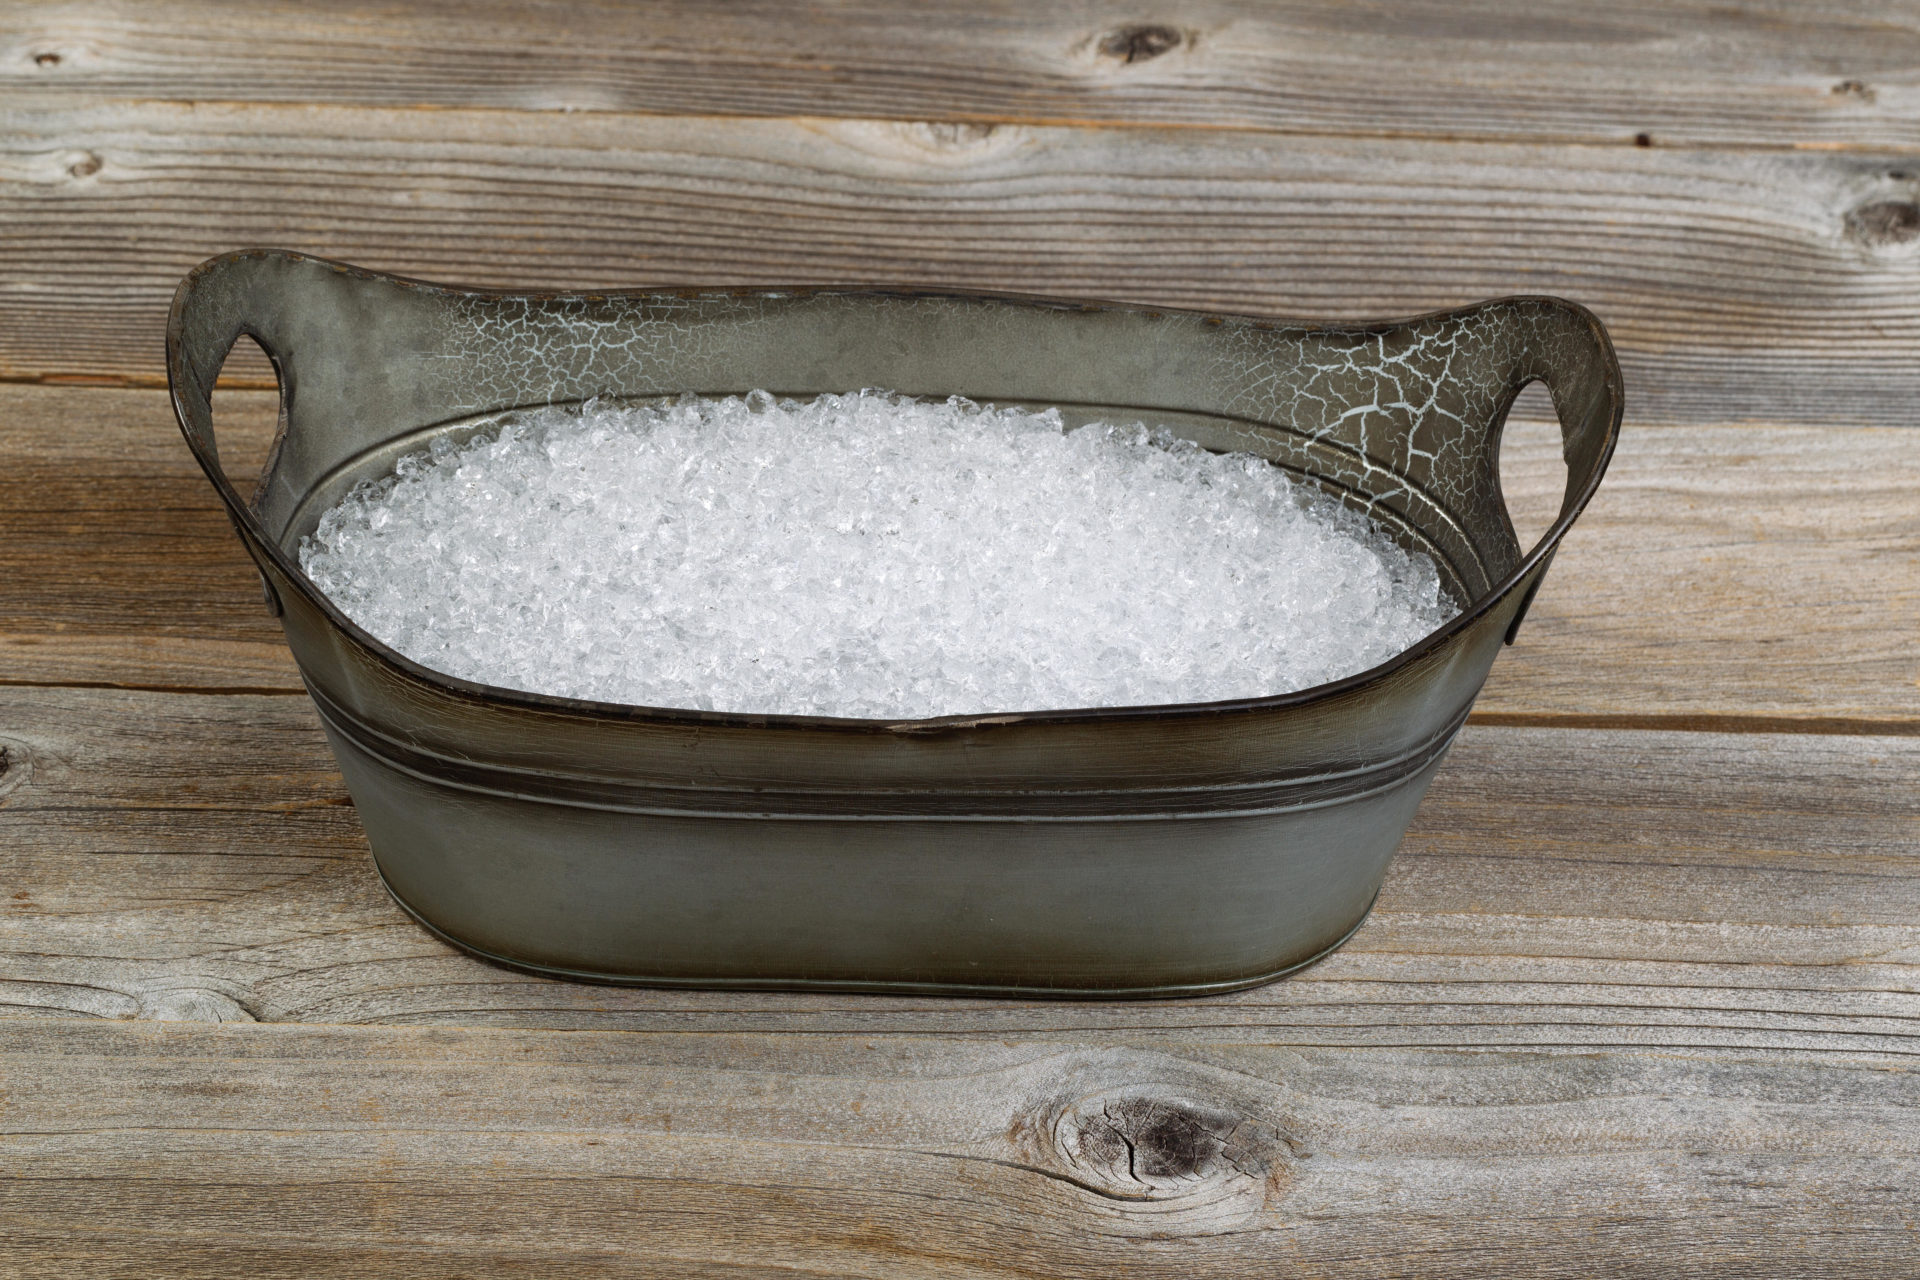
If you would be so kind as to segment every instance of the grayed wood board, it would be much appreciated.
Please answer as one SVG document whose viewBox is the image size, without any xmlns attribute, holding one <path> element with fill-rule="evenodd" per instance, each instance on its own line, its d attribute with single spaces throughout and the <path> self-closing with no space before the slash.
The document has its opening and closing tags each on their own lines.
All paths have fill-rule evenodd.
<svg viewBox="0 0 1920 1280">
<path fill-rule="evenodd" d="M 1899 429 L 1778 427 L 1656 428 L 1629 425 L 1601 492 L 1563 547 L 1517 644 L 1502 654 L 1475 714 L 1507 723 L 1570 723 L 1703 728 L 1760 727 L 1896 732 L 1920 731 L 1920 452 Z M 277 625 L 261 605 L 256 576 L 173 424 L 164 394 L 156 392 L 0 385 L 0 682 L 95 684 L 236 691 L 301 691 Z M 1504 468 L 1512 504 L 1539 526 L 1565 486 L 1555 427 L 1531 417 L 1512 426 Z M 216 409 L 229 470 L 246 482 L 263 458 L 275 412 L 270 394 L 223 391 Z"/>
<path fill-rule="evenodd" d="M 151 0 L 138 6 L 5 4 L 0 88 L 63 101 L 96 98 L 490 108 L 523 111 L 888 118 L 967 122 L 1166 125 L 1460 140 L 1521 138 L 1594 144 L 1798 146 L 1911 148 L 1920 142 L 1920 10 L 1908 2 L 1584 4 L 1491 0 L 1358 3 L 1347 0 L 1193 0 L 1163 7 L 1076 1 L 1027 7 L 940 0 L 904 11 L 887 5 L 669 2 L 644 5 L 476 0 L 395 5 L 267 0 L 236 7 L 195 0 Z"/>
<path fill-rule="evenodd" d="M 1470 728 L 1435 784 L 1371 920 L 1341 953 L 1288 981 L 1225 998 L 1116 1005 L 627 990 L 553 982 L 492 969 L 428 938 L 383 896 L 309 708 L 293 697 L 14 688 L 1 692 L 0 875 L 15 889 L 0 916 L 0 1170 L 0 1253 L 14 1274 L 542 1274 L 1108 1275 L 1230 1275 L 1252 1266 L 1359 1275 L 1897 1274 L 1920 1263 L 1908 1189 L 1920 1160 L 1920 924 L 1920 744 L 1909 738 Z"/>
<path fill-rule="evenodd" d="M 0 551 L 0 1275 L 1153 1275 L 1916 1275 L 1920 932 L 1920 463 L 1907 445 L 1920 322 L 1920 12 L 1910 5 L 1267 4 L 888 5 L 157 3 L 0 4 Z M 553 983 L 486 967 L 425 936 L 387 900 L 275 627 L 158 394 L 17 383 L 161 384 L 160 326 L 174 282 L 198 258 L 242 243 L 280 243 L 391 269 L 476 283 L 571 286 L 830 281 L 1010 288 L 1272 314 L 1381 317 L 1512 291 L 1556 291 L 1594 305 L 1620 342 L 1630 406 L 1620 457 L 1422 810 L 1375 914 L 1348 948 L 1287 982 L 1217 1000 L 1117 1005 L 630 991 Z M 1534 403 L 1513 429 L 1509 493 L 1536 520 L 1559 484 L 1553 444 Z M 223 442 L 241 470 L 258 465 L 271 396 L 222 392 Z M 267 385 L 266 364 L 243 349 L 229 383 Z"/>
<path fill-rule="evenodd" d="M 1621 349 L 1631 422 L 1908 426 L 1920 379 L 1910 355 L 1920 337 L 1920 163 L 1894 150 L 1623 147 L 1340 136 L 1147 126 L 963 125 L 868 119 L 768 119 L 310 105 L 55 100 L 0 92 L 0 266 L 11 320 L 0 328 L 0 379 L 162 382 L 160 331 L 175 284 L 201 258 L 239 246 L 275 244 L 415 276 L 484 285 L 567 288 L 825 283 L 984 288 L 1285 316 L 1384 319 L 1514 293 L 1561 293 L 1595 309 Z"/>
<path fill-rule="evenodd" d="M 0 1120 L 0 1264 L 13 1276 L 794 1276 L 1242 1277 L 1254 1275 L 1481 1276 L 1901 1276 L 1920 1267 L 1910 1188 L 1920 1167 L 1920 1084 L 1902 1065 L 1821 1052 L 1349 1049 L 1224 1042 L 1194 1031 L 1149 1047 L 1100 1046 L 1069 1035 L 958 1036 L 568 1033 L 405 1028 L 203 1027 L 67 1023 L 21 1024 L 0 1045 L 8 1105 Z"/>
</svg>

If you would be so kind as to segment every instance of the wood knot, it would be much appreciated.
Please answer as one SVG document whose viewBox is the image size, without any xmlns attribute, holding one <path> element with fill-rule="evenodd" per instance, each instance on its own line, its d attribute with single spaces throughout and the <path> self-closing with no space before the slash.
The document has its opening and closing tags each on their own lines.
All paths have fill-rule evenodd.
<svg viewBox="0 0 1920 1280">
<path fill-rule="evenodd" d="M 1270 1221 L 1312 1155 L 1295 1115 L 1296 1094 L 1280 1082 L 1167 1054 L 1129 1049 L 1072 1051 L 1035 1065 L 1035 1087 L 1014 1115 L 1007 1133 L 1014 1161 L 1088 1193 L 1081 1207 L 1103 1217 L 1103 1229 L 1121 1235 L 1158 1239 L 1242 1231 Z"/>
<path fill-rule="evenodd" d="M 966 148 L 980 145 L 993 137 L 997 129 L 996 125 L 990 124 L 959 122 L 928 122 L 923 125 L 924 135 L 929 142 L 937 146 L 952 148 Z"/>
<path fill-rule="evenodd" d="M 1066 1112 L 1056 1130 L 1062 1151 L 1078 1166 L 1124 1194 L 1150 1200 L 1185 1191 L 1191 1183 L 1212 1178 L 1264 1178 L 1269 1171 L 1267 1160 L 1239 1115 L 1189 1100 L 1147 1095 L 1100 1098 Z"/>
<path fill-rule="evenodd" d="M 1099 39 L 1097 46 L 1100 55 L 1128 64 L 1150 60 L 1164 55 L 1182 44 L 1184 37 L 1178 29 L 1164 24 L 1137 24 L 1123 27 L 1107 33 Z"/>
<path fill-rule="evenodd" d="M 23 787 L 32 779 L 32 757 L 25 744 L 11 739 L 0 739 L 0 803 L 4 803 L 7 796 Z"/>
<path fill-rule="evenodd" d="M 1920 237 L 1920 204 L 1903 200 L 1879 200 L 1860 205 L 1846 215 L 1846 229 L 1854 238 L 1870 246 L 1878 247 L 1906 244 Z"/>
<path fill-rule="evenodd" d="M 987 123 L 940 121 L 896 121 L 874 126 L 902 142 L 912 151 L 914 162 L 965 167 L 977 164 L 1019 144 L 1021 133 L 1020 129 Z"/>
<path fill-rule="evenodd" d="M 82 152 L 68 164 L 68 173 L 74 178 L 83 179 L 98 173 L 103 165 L 102 159 L 96 154 L 89 152 Z"/>
<path fill-rule="evenodd" d="M 233 994 L 207 986 L 157 986 L 137 993 L 138 1007 L 137 1018 L 152 1021 L 219 1022 L 251 1022 L 257 1020 L 253 1012 Z"/>
<path fill-rule="evenodd" d="M 1875 98 L 1875 92 L 1863 82 L 1857 79 L 1849 78 L 1839 82 L 1832 87 L 1831 93 L 1835 96 L 1856 98 L 1864 102 L 1872 102 Z"/>
<path fill-rule="evenodd" d="M 63 60 L 58 52 L 47 51 L 36 54 L 33 59 L 36 66 L 45 69 L 57 68 Z"/>
</svg>

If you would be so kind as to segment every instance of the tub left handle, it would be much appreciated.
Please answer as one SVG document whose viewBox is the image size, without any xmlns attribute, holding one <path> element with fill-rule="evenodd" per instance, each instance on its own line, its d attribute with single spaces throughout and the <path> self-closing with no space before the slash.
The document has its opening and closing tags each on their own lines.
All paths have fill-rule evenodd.
<svg viewBox="0 0 1920 1280">
<path fill-rule="evenodd" d="M 167 328 L 167 370 L 172 403 L 183 436 L 226 508 L 227 514 L 260 575 L 264 603 L 275 618 L 285 610 L 268 564 L 276 557 L 272 543 L 251 504 L 244 501 L 226 473 L 219 454 L 212 410 L 212 395 L 218 376 L 236 342 L 243 336 L 253 338 L 273 366 L 281 400 L 281 430 L 285 428 L 290 387 L 280 330 L 285 307 L 285 270 L 299 255 L 259 250 L 221 255 L 200 265 L 184 279 L 175 294 Z"/>
</svg>

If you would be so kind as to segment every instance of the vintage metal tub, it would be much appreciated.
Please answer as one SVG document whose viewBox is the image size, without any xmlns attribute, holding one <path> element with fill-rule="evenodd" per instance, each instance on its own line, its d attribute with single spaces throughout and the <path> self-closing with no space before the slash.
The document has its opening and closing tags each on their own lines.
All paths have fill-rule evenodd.
<svg viewBox="0 0 1920 1280">
<path fill-rule="evenodd" d="M 1395 323 L 1310 325 L 1015 297 L 808 289 L 573 294 L 488 292 L 406 281 L 284 251 L 242 251 L 205 262 L 180 285 L 167 327 L 169 381 L 182 430 L 260 569 L 393 896 L 429 929 L 496 961 L 566 978 L 657 984 L 1112 996 L 1198 994 L 1258 984 L 1315 959 L 1362 921 L 1421 796 L 1565 534 L 1600 482 L 1621 421 L 1621 376 L 1604 330 L 1585 309 L 1553 298 L 1511 298 Z M 363 633 L 306 580 L 294 551 L 328 503 L 440 431 L 469 429 L 506 410 L 588 398 L 769 391 L 795 396 L 865 388 L 1063 407 L 1071 422 L 1100 417 L 1161 422 L 1211 448 L 1255 451 L 1362 508 L 1436 559 L 1465 612 L 1405 653 L 1353 678 L 1284 696 L 1224 703 L 998 714 L 906 722 L 733 714 L 589 703 L 476 685 L 420 667 Z M 1562 423 L 1569 477 L 1559 518 L 1531 552 L 1519 548 L 1499 490 L 1497 446 L 1513 397 L 1534 379 L 1547 384 Z M 281 378 L 282 429 L 253 500 L 244 502 L 219 465 L 209 396 L 230 346 L 244 333 L 265 348 Z"/>
</svg>

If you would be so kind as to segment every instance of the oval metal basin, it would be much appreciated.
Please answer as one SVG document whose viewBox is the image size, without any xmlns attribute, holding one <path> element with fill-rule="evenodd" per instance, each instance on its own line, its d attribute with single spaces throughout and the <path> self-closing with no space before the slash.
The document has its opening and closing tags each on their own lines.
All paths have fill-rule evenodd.
<svg viewBox="0 0 1920 1280">
<path fill-rule="evenodd" d="M 183 432 L 262 574 L 392 894 L 418 921 L 459 946 L 502 963 L 566 978 L 645 984 L 1090 996 L 1188 995 L 1260 984 L 1319 957 L 1359 926 L 1426 788 L 1566 533 L 1599 484 L 1621 423 L 1621 376 L 1604 329 L 1584 308 L 1549 297 L 1508 298 L 1405 321 L 1319 325 L 1007 296 L 817 289 L 509 294 L 421 283 L 281 251 L 243 251 L 203 263 L 179 287 L 167 329 L 170 388 Z M 863 388 L 1062 408 L 1070 422 L 1103 419 L 1161 424 L 1211 449 L 1254 452 L 1371 515 L 1406 545 L 1432 555 L 1464 612 L 1403 654 L 1349 679 L 1282 696 L 1216 703 L 1028 712 L 904 721 L 718 713 L 585 702 L 478 685 L 420 667 L 354 626 L 299 570 L 295 548 L 333 499 L 439 433 L 469 431 L 526 408 L 583 400 L 767 391 L 800 397 Z M 1515 395 L 1536 379 L 1549 388 L 1563 429 L 1569 475 L 1561 512 L 1537 547 L 1522 551 L 1499 492 L 1498 442 Z M 281 377 L 282 429 L 252 501 L 243 501 L 218 459 L 209 397 L 229 348 L 244 333 L 264 347 Z"/>
</svg>

